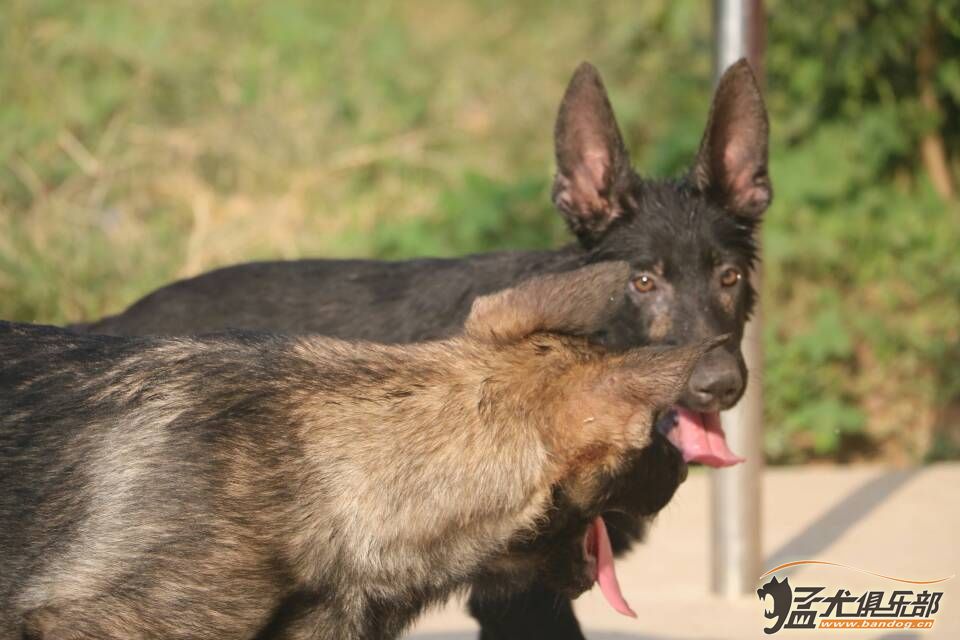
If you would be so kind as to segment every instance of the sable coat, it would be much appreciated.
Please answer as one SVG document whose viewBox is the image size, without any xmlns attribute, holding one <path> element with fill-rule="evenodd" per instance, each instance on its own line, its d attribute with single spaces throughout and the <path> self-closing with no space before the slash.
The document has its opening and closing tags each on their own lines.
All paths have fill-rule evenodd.
<svg viewBox="0 0 960 640">
<path fill-rule="evenodd" d="M 633 351 L 611 355 L 570 333 L 588 333 L 614 311 L 629 271 L 623 263 L 608 263 L 535 280 L 475 302 L 463 336 L 420 345 L 386 346 L 320 338 L 249 334 L 154 339 L 81 336 L 45 327 L 0 323 L 0 552 L 0 638 L 132 638 L 393 638 L 428 604 L 444 597 L 482 571 L 483 563 L 524 532 L 534 533 L 558 494 L 583 513 L 599 514 L 609 482 L 633 454 L 650 443 L 653 417 L 676 400 L 704 347 Z"/>
</svg>

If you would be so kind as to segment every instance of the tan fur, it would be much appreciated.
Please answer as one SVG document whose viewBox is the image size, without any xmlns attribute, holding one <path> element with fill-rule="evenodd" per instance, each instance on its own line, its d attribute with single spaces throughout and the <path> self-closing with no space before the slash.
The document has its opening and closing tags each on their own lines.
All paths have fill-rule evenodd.
<svg viewBox="0 0 960 640">
<path fill-rule="evenodd" d="M 56 526 L 76 531 L 72 541 L 19 576 L 9 602 L 0 602 L 0 635 L 26 613 L 31 633 L 44 638 L 252 637 L 295 597 L 308 601 L 271 638 L 392 638 L 426 605 L 469 583 L 486 562 L 495 563 L 517 536 L 532 535 L 548 513 L 555 491 L 562 490 L 574 506 L 595 507 L 601 480 L 649 442 L 654 414 L 674 402 L 706 346 L 610 353 L 566 332 L 590 333 L 612 313 L 630 274 L 626 265 L 614 262 L 541 278 L 476 302 L 464 336 L 421 345 L 387 346 L 308 337 L 249 343 L 220 338 L 149 341 L 131 355 L 90 363 L 70 377 L 68 394 L 82 411 L 97 403 L 91 422 L 70 425 L 83 441 L 61 454 L 77 458 L 72 466 L 85 469 L 82 485 L 68 489 L 63 499 L 87 505 L 75 523 L 51 511 Z M 44 420 L 44 407 L 34 407 L 35 417 L 21 412 L 1 420 L 4 429 L 25 430 Z M 57 452 L 28 451 L 39 459 Z M 136 589 L 122 586 L 135 577 Z"/>
</svg>

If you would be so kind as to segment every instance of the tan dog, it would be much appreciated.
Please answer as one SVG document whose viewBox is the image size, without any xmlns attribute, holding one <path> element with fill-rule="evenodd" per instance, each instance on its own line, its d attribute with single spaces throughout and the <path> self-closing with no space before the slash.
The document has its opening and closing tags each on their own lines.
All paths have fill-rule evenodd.
<svg viewBox="0 0 960 640">
<path fill-rule="evenodd" d="M 0 323 L 0 558 L 0 638 L 90 639 L 95 638 L 395 638 L 425 606 L 466 584 L 518 536 L 535 533 L 558 496 L 584 514 L 599 514 L 608 480 L 650 442 L 654 416 L 675 402 L 705 346 L 670 349 L 638 349 L 614 356 L 571 334 L 589 334 L 614 312 L 630 274 L 626 263 L 606 263 L 563 274 L 545 276 L 475 302 L 463 336 L 420 345 L 386 346 L 318 338 L 244 334 L 185 338 L 139 339 L 80 336 L 49 328 Z M 586 554 L 596 554 L 605 534 L 591 527 Z"/>
</svg>

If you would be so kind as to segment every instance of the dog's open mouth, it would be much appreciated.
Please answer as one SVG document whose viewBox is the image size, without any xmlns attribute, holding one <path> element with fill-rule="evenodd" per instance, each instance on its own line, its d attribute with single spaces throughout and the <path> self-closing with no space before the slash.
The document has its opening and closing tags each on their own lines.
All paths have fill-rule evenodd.
<svg viewBox="0 0 960 640">
<path fill-rule="evenodd" d="M 682 454 L 686 463 L 694 462 L 717 468 L 731 466 L 744 461 L 744 458 L 737 456 L 728 448 L 718 412 L 695 412 L 678 406 L 658 422 L 657 427 Z"/>
<path fill-rule="evenodd" d="M 744 461 L 742 457 L 735 455 L 727 445 L 718 412 L 695 412 L 681 407 L 677 407 L 658 420 L 657 427 L 681 453 L 686 463 L 699 463 L 718 468 L 731 466 Z M 603 519 L 598 515 L 590 524 L 583 540 L 584 555 L 594 584 L 598 584 L 605 599 L 617 612 L 630 617 L 637 616 L 624 598 L 616 575 L 611 542 Z"/>
<path fill-rule="evenodd" d="M 603 518 L 598 515 L 591 523 L 584 538 L 584 552 L 595 583 L 599 584 L 602 594 L 608 602 L 617 612 L 630 617 L 638 617 L 623 597 L 615 571 L 614 560 L 610 539 Z"/>
</svg>

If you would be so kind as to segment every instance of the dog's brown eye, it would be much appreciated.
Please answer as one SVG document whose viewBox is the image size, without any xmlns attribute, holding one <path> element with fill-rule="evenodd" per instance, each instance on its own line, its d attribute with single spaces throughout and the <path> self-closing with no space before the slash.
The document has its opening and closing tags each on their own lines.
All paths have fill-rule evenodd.
<svg viewBox="0 0 960 640">
<path fill-rule="evenodd" d="M 727 268 L 722 272 L 720 280 L 723 287 L 730 287 L 736 284 L 741 280 L 742 276 L 741 272 L 737 269 L 733 268 Z"/>
<path fill-rule="evenodd" d="M 633 286 L 638 292 L 645 293 L 652 291 L 656 288 L 655 281 L 650 275 L 642 274 L 633 280 Z"/>
</svg>

